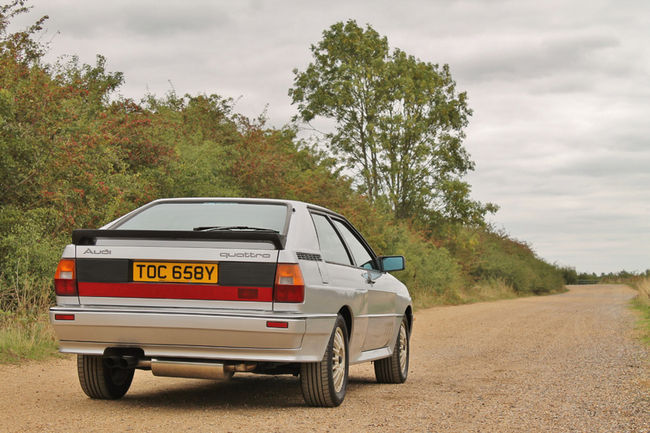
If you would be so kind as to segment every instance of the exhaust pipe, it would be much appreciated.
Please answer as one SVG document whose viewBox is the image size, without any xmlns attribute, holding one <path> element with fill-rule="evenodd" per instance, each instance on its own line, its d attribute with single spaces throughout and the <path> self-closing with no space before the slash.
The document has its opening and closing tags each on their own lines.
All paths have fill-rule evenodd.
<svg viewBox="0 0 650 433">
<path fill-rule="evenodd" d="M 105 367 L 110 368 L 120 368 L 121 357 L 117 356 L 108 356 L 103 358 L 103 362 Z"/>
<path fill-rule="evenodd" d="M 200 362 L 188 361 L 177 361 L 157 359 L 151 359 L 151 370 L 154 375 L 159 376 L 209 379 L 216 380 L 226 380 L 233 376 L 233 371 L 227 371 L 223 363 Z"/>
<path fill-rule="evenodd" d="M 138 362 L 138 358 L 134 356 L 124 356 L 120 358 L 119 366 L 120 368 L 129 369 L 134 368 L 137 366 Z"/>
<path fill-rule="evenodd" d="M 107 356 L 103 358 L 103 362 L 106 368 L 115 368 L 128 369 L 135 368 L 138 364 L 138 358 L 134 356 Z"/>
<path fill-rule="evenodd" d="M 103 358 L 104 365 L 108 368 L 130 369 L 135 368 L 151 370 L 154 375 L 159 376 L 212 379 L 213 380 L 225 380 L 230 379 L 235 372 L 251 372 L 257 367 L 257 363 L 244 362 L 236 364 L 227 364 L 215 362 L 207 362 L 183 360 L 155 359 L 148 360 L 139 358 L 135 356 L 124 355 L 126 356 L 107 356 Z"/>
<path fill-rule="evenodd" d="M 225 369 L 228 371 L 237 372 L 250 372 L 256 369 L 257 367 L 257 363 L 251 362 L 248 363 L 230 364 L 225 365 Z"/>
</svg>

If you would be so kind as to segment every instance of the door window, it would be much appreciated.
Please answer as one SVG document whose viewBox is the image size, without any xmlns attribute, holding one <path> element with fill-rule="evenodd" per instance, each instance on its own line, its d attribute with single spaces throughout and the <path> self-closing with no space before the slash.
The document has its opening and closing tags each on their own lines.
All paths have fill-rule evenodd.
<svg viewBox="0 0 650 433">
<path fill-rule="evenodd" d="M 356 264 L 356 266 L 367 269 L 371 269 L 375 268 L 373 259 L 370 253 L 366 248 L 350 229 L 345 224 L 338 220 L 334 219 L 333 222 L 339 232 L 344 239 L 350 250 Z"/>
<path fill-rule="evenodd" d="M 318 214 L 312 214 L 312 218 L 314 223 L 319 241 L 321 252 L 325 261 L 348 265 L 352 264 L 349 256 L 340 238 L 331 224 L 325 216 Z"/>
</svg>

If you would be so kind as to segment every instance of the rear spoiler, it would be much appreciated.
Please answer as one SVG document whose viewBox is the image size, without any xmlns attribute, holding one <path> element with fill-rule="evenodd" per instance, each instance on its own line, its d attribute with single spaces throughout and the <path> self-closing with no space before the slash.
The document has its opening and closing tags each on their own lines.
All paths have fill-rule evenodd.
<svg viewBox="0 0 650 433">
<path fill-rule="evenodd" d="M 72 232 L 72 242 L 76 245 L 95 245 L 97 238 L 157 239 L 164 240 L 221 240 L 244 241 L 269 241 L 273 243 L 277 249 L 284 249 L 286 242 L 286 235 L 281 234 L 271 230 L 267 231 L 180 231 L 158 230 L 127 230 L 105 229 L 77 229 Z"/>
</svg>

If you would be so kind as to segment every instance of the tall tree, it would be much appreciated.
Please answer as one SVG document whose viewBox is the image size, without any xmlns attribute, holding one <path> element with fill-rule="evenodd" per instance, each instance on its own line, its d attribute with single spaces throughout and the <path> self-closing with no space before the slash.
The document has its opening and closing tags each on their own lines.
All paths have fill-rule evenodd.
<svg viewBox="0 0 650 433">
<path fill-rule="evenodd" d="M 303 72 L 294 69 L 294 85 L 289 91 L 292 102 L 298 106 L 298 118 L 307 123 L 320 116 L 336 121 L 335 131 L 327 134 L 330 151 L 342 158 L 343 164 L 360 174 L 360 185 L 371 201 L 387 200 L 398 217 L 443 218 L 473 223 L 482 221 L 486 212 L 494 210 L 493 204 L 483 205 L 469 199 L 470 186 L 461 179 L 474 165 L 462 144 L 465 128 L 472 111 L 468 108 L 466 92 L 458 92 L 447 65 L 440 66 L 421 61 L 399 49 L 390 50 L 386 37 L 380 35 L 368 24 L 364 30 L 352 19 L 345 23 L 339 22 L 324 31 L 322 40 L 311 48 L 314 59 Z"/>
</svg>

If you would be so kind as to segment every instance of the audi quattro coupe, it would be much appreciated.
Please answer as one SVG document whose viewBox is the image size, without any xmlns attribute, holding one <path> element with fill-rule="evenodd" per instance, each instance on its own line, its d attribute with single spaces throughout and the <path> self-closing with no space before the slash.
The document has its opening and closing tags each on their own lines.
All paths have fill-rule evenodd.
<svg viewBox="0 0 650 433">
<path fill-rule="evenodd" d="M 60 342 L 60 352 L 77 354 L 77 369 L 82 390 L 93 399 L 118 399 L 130 388 L 135 369 L 149 370 L 156 376 L 227 379 L 237 372 L 269 374 L 293 374 L 300 377 L 302 393 L 307 405 L 337 407 L 345 398 L 349 364 L 372 361 L 378 383 L 403 383 L 407 378 L 409 363 L 409 340 L 413 323 L 411 298 L 406 287 L 387 272 L 405 269 L 403 256 L 377 256 L 357 230 L 344 217 L 325 208 L 301 202 L 284 200 L 224 198 L 182 198 L 155 200 L 96 230 L 73 230 L 72 244 L 66 246 L 55 274 L 56 306 L 50 309 L 50 318 Z"/>
</svg>

